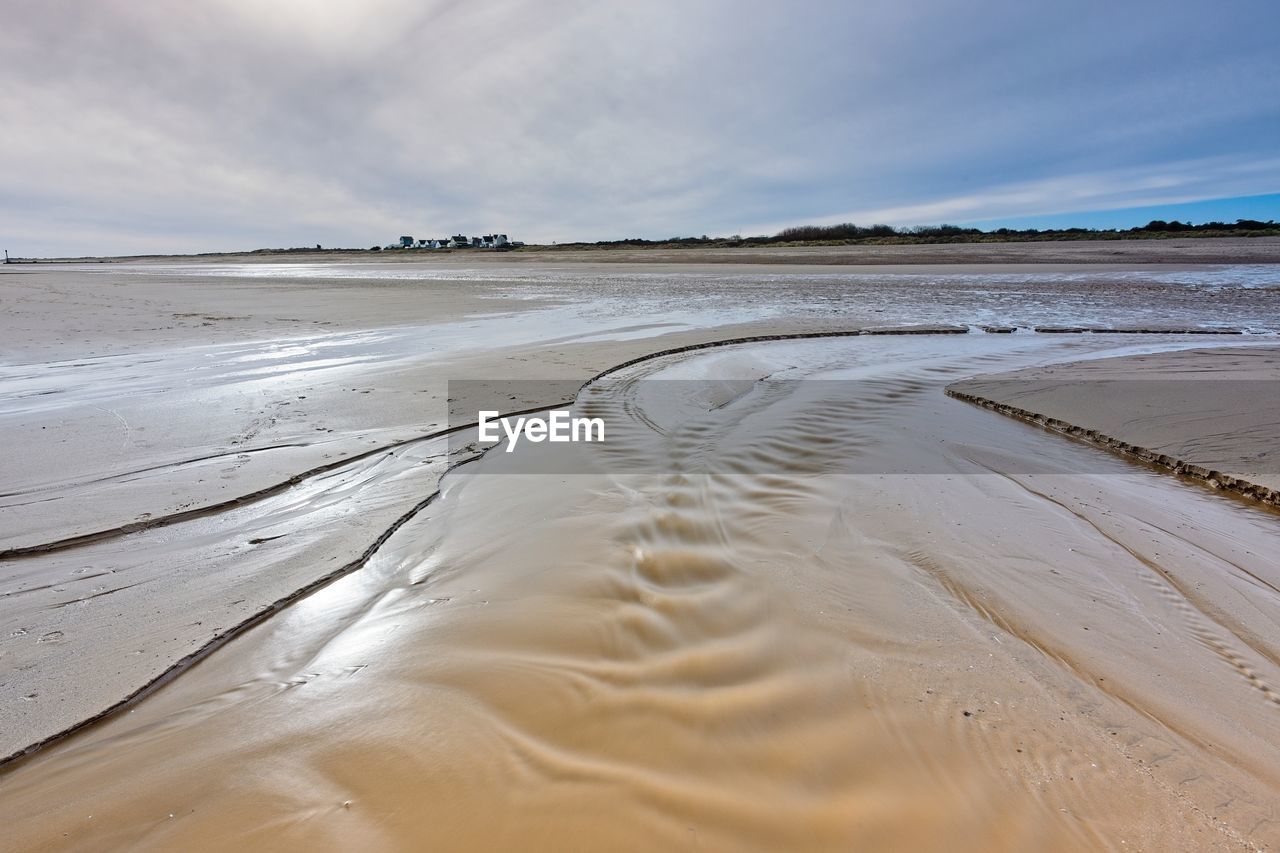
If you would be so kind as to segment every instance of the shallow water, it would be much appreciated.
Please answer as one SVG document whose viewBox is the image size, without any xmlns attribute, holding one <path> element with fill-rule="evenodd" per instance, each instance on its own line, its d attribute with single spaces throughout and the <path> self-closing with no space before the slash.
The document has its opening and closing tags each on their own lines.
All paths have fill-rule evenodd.
<svg viewBox="0 0 1280 853">
<path fill-rule="evenodd" d="M 518 473 L 552 445 L 492 454 L 445 477 L 442 497 L 394 534 L 369 565 L 256 628 L 132 710 L 21 763 L 0 779 L 0 815 L 17 847 L 36 849 L 406 848 L 641 849 L 1179 849 L 1278 844 L 1280 681 L 1280 535 L 1276 515 L 943 396 L 946 381 L 1031 364 L 1188 344 L 1184 340 L 969 336 L 780 342 L 728 348 L 645 362 L 579 399 L 580 411 L 607 416 L 625 440 L 604 448 L 574 448 L 573 474 L 532 477 Z M 715 396 L 661 393 L 668 379 L 720 389 Z M 927 474 L 902 472 L 901 460 L 926 461 Z"/>
<path fill-rule="evenodd" d="M 83 277 L 122 277 L 221 278 L 279 282 L 368 283 L 470 284 L 481 298 L 547 304 L 547 313 L 524 323 L 543 324 L 598 323 L 600 318 L 703 326 L 784 317 L 808 317 L 852 323 L 1009 325 L 1072 324 L 1119 328 L 1145 325 L 1248 329 L 1261 333 L 1280 333 L 1280 277 L 1274 265 L 1109 266 L 1059 266 L 1051 269 L 948 266 L 920 266 L 860 270 L 856 268 L 738 267 L 729 269 L 600 264 L 467 265 L 456 262 L 423 265 L 376 263 L 150 264 L 67 267 Z"/>
</svg>

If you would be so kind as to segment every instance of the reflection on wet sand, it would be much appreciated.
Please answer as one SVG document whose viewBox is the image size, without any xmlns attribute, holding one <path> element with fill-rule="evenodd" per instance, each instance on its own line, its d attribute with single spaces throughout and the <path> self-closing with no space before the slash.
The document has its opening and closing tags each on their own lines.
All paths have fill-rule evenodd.
<svg viewBox="0 0 1280 853">
<path fill-rule="evenodd" d="M 1275 513 L 1205 491 L 944 396 L 941 385 L 966 375 L 1119 348 L 1122 343 L 960 336 L 955 338 L 826 340 L 759 344 L 642 363 L 578 402 L 582 412 L 607 415 L 629 439 L 584 462 L 584 473 L 534 477 L 513 472 L 549 444 L 491 455 L 446 477 L 442 498 L 399 530 L 366 568 L 313 595 L 230 645 L 133 710 L 22 762 L 0 780 L 0 815 L 17 849 L 387 849 L 426 846 L 448 849 L 1210 849 L 1279 843 L 1280 746 L 1272 736 L 1279 718 L 1280 536 Z M 716 399 L 652 394 L 647 379 L 722 379 Z M 823 396 L 841 383 L 768 384 L 756 379 L 858 379 L 863 396 Z"/>
</svg>

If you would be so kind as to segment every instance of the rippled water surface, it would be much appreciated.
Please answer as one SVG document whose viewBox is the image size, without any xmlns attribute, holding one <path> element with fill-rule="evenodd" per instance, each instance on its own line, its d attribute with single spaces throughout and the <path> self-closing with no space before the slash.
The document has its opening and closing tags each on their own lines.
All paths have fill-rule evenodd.
<svg viewBox="0 0 1280 853">
<path fill-rule="evenodd" d="M 371 563 L 258 627 L 135 709 L 26 762 L 0 781 L 0 816 L 25 848 L 210 850 L 252 846 L 298 849 L 913 849 L 968 850 L 1189 849 L 1279 844 L 1280 582 L 1277 516 L 942 395 L 946 381 L 1032 364 L 1190 345 L 1174 337 L 964 335 L 761 343 L 644 361 L 579 396 L 578 411 L 606 417 L 628 439 L 602 448 L 525 445 L 514 453 L 492 453 L 444 478 L 442 496 L 387 540 Z M 520 474 L 535 453 L 580 453 L 570 475 Z M 654 393 L 664 380 L 698 381 L 699 394 Z M 922 475 L 867 460 L 928 460 Z"/>
<path fill-rule="evenodd" d="M 82 274 L 105 277 L 126 276 L 215 277 L 284 281 L 422 283 L 469 282 L 480 295 L 502 300 L 570 303 L 573 316 L 587 318 L 606 316 L 701 324 L 802 316 L 897 324 L 945 323 L 1029 326 L 1058 323 L 1121 327 L 1147 324 L 1280 331 L 1280 275 L 1274 265 L 1210 265 L 1179 267 L 1068 267 L 1007 271 L 997 267 L 900 267 L 895 269 L 819 268 L 714 269 L 670 267 L 658 270 L 582 264 L 494 267 L 430 266 L 388 263 L 296 264 L 144 265 L 83 268 Z"/>
</svg>

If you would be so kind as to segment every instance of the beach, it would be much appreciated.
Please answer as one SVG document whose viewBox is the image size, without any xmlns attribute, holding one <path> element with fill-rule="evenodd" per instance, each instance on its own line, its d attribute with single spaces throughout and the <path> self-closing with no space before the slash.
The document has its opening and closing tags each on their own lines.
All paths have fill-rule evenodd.
<svg viewBox="0 0 1280 853">
<path fill-rule="evenodd" d="M 10 450 L 0 497 L 0 755 L 0 815 L 17 849 L 440 848 L 941 849 L 1262 849 L 1279 844 L 1280 755 L 1271 732 L 1280 713 L 1280 581 L 1276 490 L 1278 280 L 1272 240 L 926 247 L 922 248 L 684 256 L 561 252 L 540 257 L 156 261 L 0 267 L 0 435 Z M 484 454 L 455 389 L 478 382 L 511 413 L 561 405 L 604 418 L 616 443 L 569 452 L 540 444 Z"/>
<path fill-rule="evenodd" d="M 1275 437 L 1280 431 L 1280 400 L 1274 393 L 1280 374 L 1280 350 L 1273 348 L 1188 350 L 1055 365 L 962 381 L 947 389 L 952 395 L 1052 428 L 1186 477 L 1273 505 L 1280 505 L 1280 457 L 1275 456 Z"/>
</svg>

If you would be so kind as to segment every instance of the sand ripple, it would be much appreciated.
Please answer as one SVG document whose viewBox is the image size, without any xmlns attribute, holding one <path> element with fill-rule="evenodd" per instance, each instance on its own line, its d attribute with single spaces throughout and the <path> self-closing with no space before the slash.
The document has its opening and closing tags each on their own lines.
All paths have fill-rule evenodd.
<svg viewBox="0 0 1280 853">
<path fill-rule="evenodd" d="M 505 849 L 1184 849 L 1279 844 L 1280 745 L 1276 745 L 1280 576 L 1267 555 L 1280 551 L 1275 515 L 1158 475 L 942 395 L 943 383 L 1024 356 L 1017 341 L 992 347 L 974 339 L 944 342 L 850 340 L 768 344 L 642 363 L 580 399 L 581 411 L 608 417 L 626 440 L 604 447 L 593 472 L 538 478 L 508 472 L 520 454 L 496 454 L 446 477 L 441 498 L 403 526 L 366 567 L 254 630 L 136 709 L 17 766 L 0 782 L 0 814 L 21 848 Z M 651 394 L 654 379 L 712 379 L 703 397 Z M 840 382 L 771 383 L 780 376 L 857 379 L 862 393 L 851 399 Z M 905 458 L 920 471 L 889 468 Z"/>
</svg>

